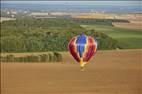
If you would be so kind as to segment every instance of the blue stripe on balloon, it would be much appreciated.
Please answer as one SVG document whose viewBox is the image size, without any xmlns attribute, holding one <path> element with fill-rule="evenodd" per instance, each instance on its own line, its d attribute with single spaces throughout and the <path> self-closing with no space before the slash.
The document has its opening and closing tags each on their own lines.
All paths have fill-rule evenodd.
<svg viewBox="0 0 142 94">
<path fill-rule="evenodd" d="M 77 38 L 76 42 L 77 48 L 77 52 L 79 52 L 79 56 L 82 58 L 85 48 L 86 41 L 86 37 L 83 33 L 81 36 L 80 34 Z"/>
</svg>

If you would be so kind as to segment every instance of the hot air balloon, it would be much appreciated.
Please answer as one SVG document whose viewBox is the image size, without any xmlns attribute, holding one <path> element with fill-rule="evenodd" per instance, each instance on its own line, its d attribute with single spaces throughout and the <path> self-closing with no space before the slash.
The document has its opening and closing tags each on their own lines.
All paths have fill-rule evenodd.
<svg viewBox="0 0 142 94">
<path fill-rule="evenodd" d="M 78 36 L 72 38 L 69 43 L 68 46 L 68 48 L 71 54 L 77 62 L 79 62 L 80 65 L 82 70 L 84 69 L 84 67 L 95 53 L 96 53 L 97 49 L 97 43 L 96 39 L 90 36 L 87 36 L 83 34 L 82 35 L 78 35 Z"/>
</svg>

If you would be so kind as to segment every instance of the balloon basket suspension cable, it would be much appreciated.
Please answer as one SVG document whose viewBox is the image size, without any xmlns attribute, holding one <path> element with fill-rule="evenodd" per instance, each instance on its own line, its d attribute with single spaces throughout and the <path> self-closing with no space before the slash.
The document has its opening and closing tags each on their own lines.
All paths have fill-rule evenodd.
<svg viewBox="0 0 142 94">
<path fill-rule="evenodd" d="M 84 71 L 84 67 L 87 63 L 88 62 L 83 62 L 82 60 L 80 61 L 81 71 Z"/>
<path fill-rule="evenodd" d="M 81 66 L 81 71 L 84 71 L 84 67 Z"/>
</svg>

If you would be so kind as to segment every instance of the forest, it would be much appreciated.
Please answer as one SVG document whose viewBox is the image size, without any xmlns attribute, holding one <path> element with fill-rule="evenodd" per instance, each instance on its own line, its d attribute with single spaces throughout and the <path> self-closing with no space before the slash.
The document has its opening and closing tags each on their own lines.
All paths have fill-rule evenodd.
<svg viewBox="0 0 142 94">
<path fill-rule="evenodd" d="M 77 21 L 72 19 L 54 18 L 46 19 L 26 18 L 21 19 L 23 18 L 12 21 L 7 21 L 0 23 L 1 25 L 1 36 L 0 34 L 1 40 L 1 52 L 35 52 L 54 51 L 67 51 L 68 49 L 68 43 L 71 38 L 78 35 L 83 33 L 85 34 L 96 38 L 98 42 L 98 49 L 111 49 L 122 48 L 117 41 L 118 40 L 113 39 L 107 35 L 103 33 L 99 32 L 96 32 L 95 29 L 89 30 L 86 29 L 80 26 L 79 22 L 75 22 Z M 111 23 L 109 22 L 108 22 L 109 24 Z"/>
</svg>

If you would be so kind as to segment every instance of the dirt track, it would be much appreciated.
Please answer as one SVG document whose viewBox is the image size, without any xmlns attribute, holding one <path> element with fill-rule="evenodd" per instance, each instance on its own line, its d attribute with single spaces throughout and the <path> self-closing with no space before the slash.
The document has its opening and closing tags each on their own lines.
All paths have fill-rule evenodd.
<svg viewBox="0 0 142 94">
<path fill-rule="evenodd" d="M 101 51 L 97 52 L 95 60 L 95 64 L 93 59 L 90 64 L 87 65 L 85 71 L 81 72 L 78 63 L 70 64 L 70 62 L 73 62 L 70 56 L 66 54 L 65 64 L 55 63 L 14 63 L 9 63 L 1 64 L 2 81 L 1 86 L 2 84 L 2 94 L 142 94 L 142 84 L 141 86 L 142 79 L 141 81 L 142 75 L 142 62 L 141 58 L 142 54 L 142 50 L 128 50 L 124 51 Z"/>
</svg>

